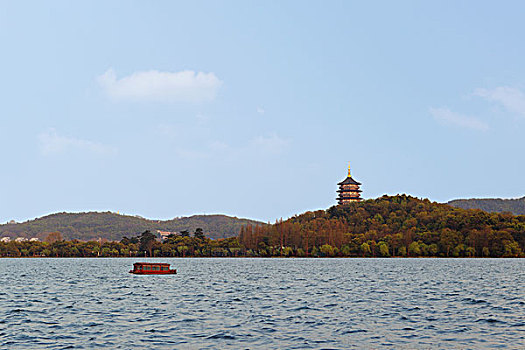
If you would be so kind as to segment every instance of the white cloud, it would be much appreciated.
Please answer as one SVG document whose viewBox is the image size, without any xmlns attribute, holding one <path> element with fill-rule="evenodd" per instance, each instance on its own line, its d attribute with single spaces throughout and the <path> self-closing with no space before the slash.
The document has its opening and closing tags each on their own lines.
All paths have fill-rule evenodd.
<svg viewBox="0 0 525 350">
<path fill-rule="evenodd" d="M 180 133 L 174 125 L 166 124 L 158 124 L 156 130 L 157 128 L 157 133 L 161 135 L 162 137 L 166 137 L 175 138 L 180 136 Z"/>
<path fill-rule="evenodd" d="M 98 77 L 97 81 L 109 97 L 120 100 L 130 100 L 164 102 L 201 102 L 213 100 L 216 96 L 218 90 L 222 84 L 222 81 L 218 79 L 214 73 L 209 73 L 189 71 L 171 72 L 162 72 L 154 70 L 141 72 L 136 72 L 130 75 L 118 79 L 113 69 L 109 69 L 103 74 Z"/>
<path fill-rule="evenodd" d="M 203 151 L 192 150 L 187 148 L 184 148 L 180 147 L 175 149 L 175 154 L 181 158 L 184 158 L 192 160 L 199 159 L 206 159 L 210 157 L 210 153 Z"/>
<path fill-rule="evenodd" d="M 199 125 L 203 125 L 207 124 L 210 119 L 209 116 L 205 115 L 199 113 L 199 114 L 196 115 L 196 118 Z"/>
<path fill-rule="evenodd" d="M 274 133 L 268 136 L 258 136 L 252 140 L 252 144 L 256 149 L 265 153 L 274 153 L 272 154 L 280 153 L 286 149 L 290 145 L 290 141 L 286 139 L 280 137 Z"/>
<path fill-rule="evenodd" d="M 112 155 L 117 153 L 116 148 L 105 145 L 95 142 L 72 137 L 60 136 L 55 129 L 51 128 L 37 136 L 42 154 L 48 155 L 64 153 L 71 150 L 81 150 L 103 155 Z"/>
<path fill-rule="evenodd" d="M 488 100 L 488 101 L 500 103 L 506 109 L 511 112 L 519 115 L 525 118 L 525 94 L 518 89 L 509 87 L 502 86 L 494 89 L 485 89 L 479 88 L 474 91 L 474 95 L 482 97 Z"/>
<path fill-rule="evenodd" d="M 241 149 L 233 149 L 228 145 L 222 142 L 214 141 L 206 144 L 204 148 L 196 149 L 190 149 L 186 147 L 179 147 L 175 149 L 175 152 L 179 157 L 193 160 L 198 159 L 206 159 L 215 158 L 228 159 L 234 158 L 241 153 Z"/>
<path fill-rule="evenodd" d="M 447 108 L 430 108 L 430 112 L 436 120 L 445 124 L 458 126 L 460 127 L 478 130 L 485 131 L 489 129 L 488 124 L 478 119 L 473 117 L 467 116 L 451 111 Z"/>
<path fill-rule="evenodd" d="M 264 108 L 260 107 L 257 107 L 257 112 L 258 114 L 263 115 L 265 112 Z"/>
<path fill-rule="evenodd" d="M 291 142 L 289 139 L 284 139 L 274 133 L 267 136 L 258 136 L 253 138 L 243 145 L 234 146 L 217 140 L 211 140 L 205 144 L 193 145 L 193 146 L 181 143 L 175 147 L 175 154 L 181 158 L 192 159 L 211 159 L 240 160 L 245 159 L 248 157 L 252 158 L 256 154 L 259 156 L 279 156 L 287 150 Z"/>
</svg>

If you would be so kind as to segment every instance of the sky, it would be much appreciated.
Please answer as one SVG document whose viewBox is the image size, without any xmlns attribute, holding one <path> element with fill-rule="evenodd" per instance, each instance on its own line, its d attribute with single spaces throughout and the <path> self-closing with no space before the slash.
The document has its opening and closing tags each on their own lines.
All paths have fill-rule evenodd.
<svg viewBox="0 0 525 350">
<path fill-rule="evenodd" d="M 349 161 L 354 179 L 361 181 L 364 199 L 401 193 L 443 202 L 458 198 L 514 198 L 524 196 L 525 148 L 525 26 L 523 1 L 147 1 L 0 1 L 0 159 L 0 222 L 22 221 L 57 212 L 111 211 L 157 219 L 219 213 L 271 222 L 310 210 L 325 209 L 336 204 L 337 183 L 345 179 Z"/>
</svg>

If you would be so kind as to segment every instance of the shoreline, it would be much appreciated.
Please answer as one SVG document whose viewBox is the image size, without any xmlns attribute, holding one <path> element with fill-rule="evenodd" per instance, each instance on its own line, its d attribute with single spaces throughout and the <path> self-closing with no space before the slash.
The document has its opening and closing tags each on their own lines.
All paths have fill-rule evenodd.
<svg viewBox="0 0 525 350">
<path fill-rule="evenodd" d="M 6 256 L 4 257 L 0 257 L 0 259 L 377 259 L 386 260 L 419 259 L 460 259 L 464 260 L 473 259 L 492 259 L 496 260 L 503 259 L 525 259 L 525 256 L 513 257 L 442 257 L 436 256 L 404 257 L 397 256 L 395 257 L 359 257 L 355 256 L 317 257 L 303 257 L 291 256 L 287 257 L 275 256 L 270 257 L 242 256 L 238 256 L 234 257 L 228 256 L 221 257 L 203 256 L 170 257 L 94 257 L 87 257 L 83 256 L 73 257 L 75 256 L 67 257 L 63 257 L 57 256 L 53 257 L 47 256 L 28 256 L 12 257 Z"/>
</svg>

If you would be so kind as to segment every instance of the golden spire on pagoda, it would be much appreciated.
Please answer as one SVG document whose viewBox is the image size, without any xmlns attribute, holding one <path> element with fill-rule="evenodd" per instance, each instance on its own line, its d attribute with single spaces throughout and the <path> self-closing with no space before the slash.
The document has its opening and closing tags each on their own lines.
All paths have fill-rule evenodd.
<svg viewBox="0 0 525 350">
<path fill-rule="evenodd" d="M 348 177 L 351 177 L 351 173 L 350 162 L 348 165 Z"/>
</svg>

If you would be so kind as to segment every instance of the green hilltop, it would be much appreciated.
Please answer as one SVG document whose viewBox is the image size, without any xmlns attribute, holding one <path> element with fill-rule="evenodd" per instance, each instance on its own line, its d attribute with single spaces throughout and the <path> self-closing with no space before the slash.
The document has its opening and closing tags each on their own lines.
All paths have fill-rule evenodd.
<svg viewBox="0 0 525 350">
<path fill-rule="evenodd" d="M 449 201 L 448 204 L 454 207 L 465 209 L 480 209 L 489 212 L 495 212 L 499 213 L 504 212 L 509 212 L 515 215 L 525 215 L 525 197 L 522 198 L 512 199 L 488 198 L 484 199 L 460 199 Z"/>
<path fill-rule="evenodd" d="M 251 251 L 253 255 L 262 256 L 275 254 L 275 246 L 281 252 L 281 247 L 285 247 L 285 254 L 305 256 L 409 256 L 472 257 L 483 257 L 522 256 L 525 249 L 525 216 L 508 213 L 490 213 L 480 210 L 455 208 L 451 206 L 405 195 L 389 196 L 385 195 L 379 198 L 335 206 L 328 209 L 304 213 L 273 225 L 243 228 L 239 236 L 240 245 Z"/>
<path fill-rule="evenodd" d="M 64 213 L 53 214 L 21 223 L 11 223 L 0 225 L 0 236 L 32 238 L 36 237 L 44 240 L 49 232 L 60 232 L 63 238 L 67 240 L 77 239 L 85 241 L 103 239 L 114 241 L 120 240 L 125 236 L 134 236 L 148 230 L 153 232 L 157 230 L 173 232 L 179 232 L 185 230 L 192 232 L 197 228 L 202 228 L 207 237 L 214 239 L 237 236 L 241 227 L 248 224 L 255 225 L 262 222 L 223 215 L 196 215 L 188 217 L 175 218 L 170 220 L 151 220 L 136 216 L 124 215 L 108 212 Z"/>
</svg>

